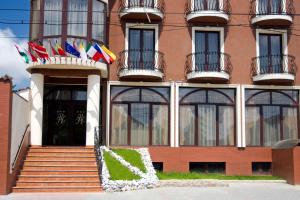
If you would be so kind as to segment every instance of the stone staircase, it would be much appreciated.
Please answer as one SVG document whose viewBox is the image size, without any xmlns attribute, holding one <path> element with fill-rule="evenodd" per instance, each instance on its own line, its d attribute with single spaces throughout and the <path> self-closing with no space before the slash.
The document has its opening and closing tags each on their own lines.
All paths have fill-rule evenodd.
<svg viewBox="0 0 300 200">
<path fill-rule="evenodd" d="M 13 186 L 13 192 L 84 192 L 98 192 L 102 191 L 101 184 L 99 178 L 96 158 L 93 147 L 31 147 L 28 152 L 22 169 L 14 187 Z"/>
</svg>

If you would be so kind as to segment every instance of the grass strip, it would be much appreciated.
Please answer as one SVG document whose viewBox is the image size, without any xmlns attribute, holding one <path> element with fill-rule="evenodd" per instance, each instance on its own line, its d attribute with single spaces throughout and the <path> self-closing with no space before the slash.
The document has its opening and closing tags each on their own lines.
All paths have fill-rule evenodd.
<svg viewBox="0 0 300 200">
<path fill-rule="evenodd" d="M 104 159 L 107 167 L 110 174 L 110 179 L 113 180 L 137 180 L 141 178 L 141 177 L 137 175 L 130 171 L 127 167 L 123 166 L 120 162 L 113 157 L 107 152 L 104 152 Z"/>
<path fill-rule="evenodd" d="M 113 149 L 111 150 L 120 156 L 129 163 L 133 166 L 137 167 L 139 169 L 143 172 L 146 173 L 147 170 L 146 169 L 141 157 L 140 153 L 135 150 L 129 149 Z"/>
</svg>

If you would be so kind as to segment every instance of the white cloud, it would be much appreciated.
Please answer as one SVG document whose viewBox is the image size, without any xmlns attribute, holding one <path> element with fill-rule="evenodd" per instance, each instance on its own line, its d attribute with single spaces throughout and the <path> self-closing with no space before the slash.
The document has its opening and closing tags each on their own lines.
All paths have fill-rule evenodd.
<svg viewBox="0 0 300 200">
<path fill-rule="evenodd" d="M 14 33 L 9 29 L 5 29 L 1 30 L 0 28 L 0 76 L 2 76 L 6 74 L 12 77 L 13 79 L 13 83 L 17 85 L 19 85 L 25 82 L 29 79 L 29 74 L 26 70 L 26 64 L 18 53 L 14 45 L 15 44 L 17 44 L 23 47 L 27 47 L 27 40 L 18 40 L 11 37 L 15 37 Z"/>
</svg>

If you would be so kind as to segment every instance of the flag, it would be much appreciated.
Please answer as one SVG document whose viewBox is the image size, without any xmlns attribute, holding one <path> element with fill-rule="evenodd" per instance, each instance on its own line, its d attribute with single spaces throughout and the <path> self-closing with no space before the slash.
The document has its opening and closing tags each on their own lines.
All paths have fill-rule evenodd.
<svg viewBox="0 0 300 200">
<path fill-rule="evenodd" d="M 87 55 L 92 59 L 97 62 L 98 61 L 102 58 L 102 54 L 101 54 L 90 44 L 89 43 L 87 50 Z"/>
<path fill-rule="evenodd" d="M 80 56 L 83 61 L 86 61 L 87 59 L 87 54 L 82 42 L 81 41 L 79 48 Z"/>
<path fill-rule="evenodd" d="M 112 64 L 116 59 L 116 55 L 107 48 L 105 47 L 107 46 L 103 45 L 100 47 L 106 52 L 104 53 L 108 54 L 111 59 L 110 58 Z"/>
<path fill-rule="evenodd" d="M 94 48 L 98 51 L 97 52 L 101 54 L 103 59 L 107 62 L 105 63 L 111 64 L 110 58 L 108 54 L 97 44 L 94 44 Z"/>
<path fill-rule="evenodd" d="M 66 41 L 65 44 L 65 48 L 66 52 L 70 54 L 79 58 L 80 58 L 80 51 L 79 53 L 77 49 L 76 49 L 70 44 Z"/>
<path fill-rule="evenodd" d="M 60 56 L 66 56 L 66 53 L 65 52 L 60 45 L 56 42 L 56 47 L 57 51 Z"/>
<path fill-rule="evenodd" d="M 28 56 L 22 48 L 17 45 L 15 45 L 15 46 L 17 50 L 21 57 L 22 56 L 24 60 L 28 65 L 29 61 L 29 57 Z"/>
<path fill-rule="evenodd" d="M 49 39 L 49 44 L 51 48 L 52 54 L 54 56 L 59 55 L 57 51 L 52 45 L 51 41 Z"/>
<path fill-rule="evenodd" d="M 32 42 L 29 42 L 28 44 L 31 49 L 35 52 L 36 52 L 36 53 L 40 58 L 45 59 L 49 59 L 49 56 L 45 47 L 38 45 Z"/>
<path fill-rule="evenodd" d="M 29 54 L 32 62 L 37 62 L 38 60 L 31 52 L 30 50 L 26 51 L 28 55 Z"/>
</svg>

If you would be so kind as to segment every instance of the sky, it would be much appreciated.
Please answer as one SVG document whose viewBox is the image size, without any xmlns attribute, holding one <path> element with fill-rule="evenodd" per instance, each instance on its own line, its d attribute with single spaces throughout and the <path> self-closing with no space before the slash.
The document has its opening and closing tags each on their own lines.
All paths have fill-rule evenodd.
<svg viewBox="0 0 300 200">
<path fill-rule="evenodd" d="M 30 18 L 30 11 L 1 10 L 2 9 L 23 9 L 30 10 L 30 0 L 2 0 L 0 5 L 0 77 L 6 74 L 12 77 L 14 85 L 16 85 L 15 89 L 25 88 L 29 86 L 29 75 L 26 71 L 26 65 L 15 49 L 14 44 L 17 44 L 25 48 L 26 48 L 29 34 L 29 24 L 10 24 L 13 22 L 20 22 L 22 19 L 24 22 L 28 22 Z M 17 37 L 26 37 L 24 38 L 15 38 Z M 8 22 L 8 24 L 4 24 Z"/>
</svg>

